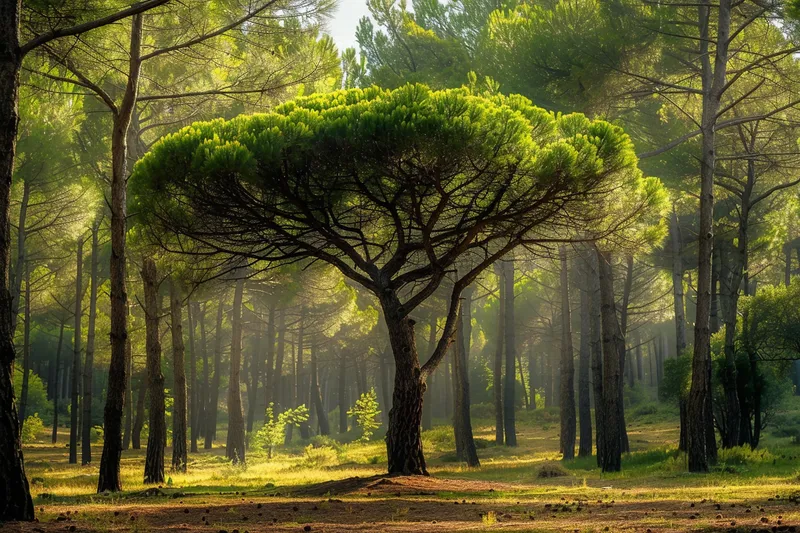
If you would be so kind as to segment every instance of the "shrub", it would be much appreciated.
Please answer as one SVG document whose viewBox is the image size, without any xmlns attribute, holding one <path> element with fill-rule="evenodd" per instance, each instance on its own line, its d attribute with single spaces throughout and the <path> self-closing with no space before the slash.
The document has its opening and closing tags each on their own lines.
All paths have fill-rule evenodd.
<svg viewBox="0 0 800 533">
<path fill-rule="evenodd" d="M 307 407 L 303 405 L 293 409 L 288 409 L 278 415 L 274 415 L 274 404 L 270 403 L 266 411 L 266 422 L 252 438 L 252 445 L 257 448 L 265 449 L 268 453 L 268 457 L 271 458 L 275 447 L 281 445 L 284 441 L 287 426 L 291 425 L 296 426 L 308 420 L 309 414 Z"/>
<path fill-rule="evenodd" d="M 90 430 L 90 439 L 91 443 L 98 443 L 102 440 L 104 435 L 104 431 L 102 426 L 93 426 Z"/>
<path fill-rule="evenodd" d="M 379 407 L 375 390 L 373 387 L 370 391 L 361 394 L 355 405 L 347 412 L 348 415 L 355 418 L 356 424 L 360 427 L 362 434 L 358 440 L 364 442 L 369 441 L 376 429 L 380 427 L 381 423 L 377 419 L 381 412 L 378 408 Z"/>
<path fill-rule="evenodd" d="M 309 442 L 314 448 L 318 448 L 329 447 L 333 449 L 339 454 L 343 449 L 342 444 L 333 438 L 327 435 L 316 435 L 311 438 Z"/>
<path fill-rule="evenodd" d="M 312 444 L 310 444 L 304 448 L 304 456 L 301 465 L 307 468 L 326 468 L 340 465 L 339 464 L 339 459 L 336 450 L 328 446 L 316 447 Z"/>
<path fill-rule="evenodd" d="M 38 435 L 44 430 L 44 424 L 37 412 L 35 414 L 27 417 L 23 425 L 21 435 L 21 439 L 24 444 L 30 444 L 36 442 Z"/>
<path fill-rule="evenodd" d="M 568 471 L 560 463 L 552 462 L 547 462 L 540 466 L 537 471 L 537 478 L 546 478 L 563 477 L 569 475 Z"/>
</svg>

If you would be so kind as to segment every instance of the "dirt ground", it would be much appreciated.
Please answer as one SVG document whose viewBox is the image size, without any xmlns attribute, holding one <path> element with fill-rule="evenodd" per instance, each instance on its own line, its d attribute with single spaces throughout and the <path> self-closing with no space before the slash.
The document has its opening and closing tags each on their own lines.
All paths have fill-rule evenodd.
<svg viewBox="0 0 800 533">
<path fill-rule="evenodd" d="M 567 499 L 554 494 L 550 500 L 520 496 L 515 500 L 515 492 L 524 492 L 525 486 L 498 483 L 417 477 L 404 478 L 378 476 L 367 478 L 352 478 L 308 487 L 293 495 L 272 495 L 261 493 L 240 493 L 188 496 L 175 491 L 152 489 L 147 492 L 109 503 L 102 495 L 78 507 L 55 503 L 37 506 L 38 522 L 0 525 L 2 533 L 85 532 L 146 532 L 150 531 L 227 533 L 284 532 L 314 532 L 337 533 L 370 532 L 522 531 L 594 532 L 614 531 L 652 533 L 698 531 L 757 532 L 800 531 L 800 501 L 794 494 L 778 494 L 763 501 L 726 502 L 706 500 L 692 502 L 638 498 L 634 501 Z"/>
</svg>

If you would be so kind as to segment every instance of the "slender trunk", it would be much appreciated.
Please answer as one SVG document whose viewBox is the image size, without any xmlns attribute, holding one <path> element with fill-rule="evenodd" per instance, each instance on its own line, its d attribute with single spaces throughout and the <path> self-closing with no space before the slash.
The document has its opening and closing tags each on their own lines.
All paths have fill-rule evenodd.
<svg viewBox="0 0 800 533">
<path fill-rule="evenodd" d="M 190 411 L 189 415 L 190 433 L 190 449 L 192 453 L 198 453 L 198 443 L 200 419 L 200 414 L 199 395 L 197 377 L 197 363 L 196 359 L 197 347 L 195 340 L 195 323 L 194 314 L 192 310 L 194 304 L 190 301 L 187 306 L 187 319 L 190 354 L 189 368 L 190 372 L 189 381 L 189 396 L 190 400 L 189 407 Z"/>
<path fill-rule="evenodd" d="M 16 332 L 21 297 L 23 269 L 29 268 L 26 264 L 26 221 L 31 189 L 30 182 L 26 180 L 23 184 L 23 193 L 20 204 L 20 210 L 17 228 L 17 251 L 16 264 L 13 272 L 12 291 L 12 332 Z M 19 422 L 24 423 L 24 418 L 21 418 Z"/>
<path fill-rule="evenodd" d="M 339 361 L 338 390 L 337 396 L 339 411 L 339 432 L 343 434 L 348 432 L 348 417 L 347 413 L 348 409 L 347 388 L 347 357 L 346 359 L 347 350 L 343 349 L 340 353 Z"/>
<path fill-rule="evenodd" d="M 324 408 L 319 383 L 317 355 L 318 348 L 316 339 L 312 339 L 310 354 L 311 388 L 311 392 L 314 409 L 316 413 L 320 435 L 330 435 L 330 427 L 326 411 Z"/>
<path fill-rule="evenodd" d="M 131 441 L 133 417 L 133 389 L 131 381 L 133 376 L 132 365 L 132 342 L 129 335 L 125 342 L 127 373 L 128 382 L 126 386 L 125 396 L 126 398 L 124 408 L 125 414 L 122 450 L 126 450 L 130 447 Z M 129 304 L 128 309 L 128 320 L 130 320 L 131 311 Z"/>
<path fill-rule="evenodd" d="M 24 317 L 23 350 L 23 376 L 20 394 L 19 411 L 19 417 L 20 429 L 24 425 L 27 415 L 27 402 L 29 393 L 30 351 L 31 303 L 30 276 L 30 264 L 25 262 L 25 296 Z"/>
<path fill-rule="evenodd" d="M 702 93 L 700 180 L 700 220 L 698 230 L 698 264 L 697 293 L 692 380 L 687 409 L 687 427 L 688 467 L 691 472 L 707 472 L 716 457 L 716 445 L 714 435 L 707 430 L 713 423 L 710 409 L 711 381 L 710 325 L 711 267 L 713 243 L 713 223 L 715 151 L 715 127 L 718 117 L 721 97 L 725 87 L 731 22 L 731 0 L 722 0 L 718 3 L 716 24 L 711 23 L 712 8 L 710 0 L 702 0 L 698 9 L 700 32 L 700 45 Z M 715 62 L 712 70 L 709 46 L 712 25 L 716 27 L 716 35 L 714 55 Z"/>
<path fill-rule="evenodd" d="M 502 382 L 503 355 L 505 335 L 504 333 L 505 319 L 505 272 L 504 263 L 496 262 L 495 269 L 498 280 L 498 306 L 496 348 L 493 369 L 493 392 L 495 407 L 495 440 L 496 444 L 500 445 L 504 444 L 504 428 L 503 405 Z"/>
<path fill-rule="evenodd" d="M 149 387 L 148 382 L 148 373 L 146 368 L 142 370 L 139 386 L 134 420 L 132 430 L 132 447 L 135 451 L 141 448 L 141 433 L 144 425 L 145 411 L 145 402 L 147 391 Z"/>
<path fill-rule="evenodd" d="M 144 287 L 144 311 L 145 311 L 147 367 L 149 396 L 149 429 L 144 472 L 144 483 L 164 483 L 164 459 L 166 443 L 165 398 L 164 386 L 165 381 L 161 368 L 161 350 L 159 326 L 160 305 L 158 291 L 158 283 L 156 266 L 154 260 L 147 256 L 143 259 L 141 275 Z"/>
<path fill-rule="evenodd" d="M 232 330 L 230 360 L 230 381 L 228 393 L 228 407 L 229 413 L 228 436 L 226 455 L 235 464 L 245 462 L 245 429 L 241 403 L 240 386 L 240 377 L 242 342 L 242 325 L 241 321 L 244 280 L 240 278 L 237 282 L 235 289 L 232 316 Z"/>
<path fill-rule="evenodd" d="M 90 434 L 92 422 L 93 374 L 97 307 L 99 251 L 98 240 L 99 224 L 95 223 L 92 228 L 91 258 L 90 271 L 90 291 L 89 312 L 85 362 L 83 378 L 83 422 L 82 445 L 82 464 L 91 464 L 91 443 Z"/>
<path fill-rule="evenodd" d="M 301 310 L 300 322 L 298 328 L 298 344 L 296 361 L 297 401 L 297 405 L 304 404 L 309 407 L 307 399 L 309 392 L 309 382 L 304 368 L 305 334 L 306 309 L 304 305 Z M 300 423 L 299 428 L 302 439 L 310 439 L 310 425 L 307 421 Z"/>
<path fill-rule="evenodd" d="M 201 406 L 198 422 L 198 435 L 204 438 L 204 449 L 211 449 L 211 444 L 210 438 L 211 432 L 216 428 L 216 418 L 212 424 L 210 417 L 209 381 L 208 342 L 206 332 L 206 325 L 205 321 L 207 308 L 207 302 L 203 302 L 202 306 L 198 304 L 197 311 L 200 336 L 200 351 L 203 369 L 203 382 L 199 387 L 199 403 Z"/>
<path fill-rule="evenodd" d="M 53 407 L 54 413 L 53 418 L 52 435 L 51 440 L 53 445 L 57 443 L 58 431 L 58 418 L 60 394 L 60 388 L 58 384 L 60 381 L 58 378 L 60 370 L 61 351 L 62 351 L 64 333 L 65 321 L 60 321 L 59 336 L 57 347 L 55 364 L 56 374 L 56 383 L 53 398 Z"/>
<path fill-rule="evenodd" d="M 513 447 L 517 446 L 515 423 L 516 391 L 516 350 L 515 327 L 514 296 L 514 264 L 512 260 L 505 260 L 505 267 L 505 339 L 505 378 L 503 386 L 503 418 L 505 438 L 505 445 Z"/>
<path fill-rule="evenodd" d="M 126 353 L 126 340 L 128 335 L 125 250 L 127 210 L 126 203 L 127 157 L 127 135 L 136 102 L 141 61 L 142 14 L 132 16 L 130 50 L 130 62 L 127 85 L 120 105 L 114 116 L 112 144 L 111 217 L 111 264 L 110 269 L 111 287 L 111 360 L 104 418 L 104 442 L 98 484 L 98 492 L 121 490 L 120 465 L 122 446 L 122 422 L 125 399 L 125 391 L 128 384 Z"/>
<path fill-rule="evenodd" d="M 207 372 L 207 364 L 204 363 L 204 378 L 206 390 L 207 406 L 206 413 L 208 424 L 205 433 L 204 449 L 211 449 L 213 441 L 216 439 L 216 434 L 218 422 L 219 400 L 222 372 L 222 353 L 223 349 L 222 338 L 222 331 L 224 312 L 223 303 L 225 298 L 222 298 L 217 309 L 213 368 L 214 374 L 209 388 Z"/>
<path fill-rule="evenodd" d="M 643 354 L 640 333 L 637 329 L 635 336 L 635 340 L 636 346 L 635 351 L 636 357 L 637 379 L 640 383 L 644 381 L 644 377 Z"/>
<path fill-rule="evenodd" d="M 590 282 L 591 269 L 587 267 L 585 258 L 581 256 L 579 273 L 584 285 L 580 288 L 580 335 L 578 382 L 578 405 L 580 430 L 579 451 L 579 457 L 587 457 L 592 455 L 592 436 L 591 403 L 590 399 L 591 383 L 590 375 L 592 360 L 592 351 L 591 346 L 592 342 L 591 311 L 590 303 L 592 286 Z"/>
<path fill-rule="evenodd" d="M 720 284 L 721 276 L 721 255 L 716 242 L 715 243 L 712 252 L 711 292 L 710 313 L 710 326 L 712 335 L 720 330 L 720 296 L 718 288 Z"/>
<path fill-rule="evenodd" d="M 687 346 L 686 335 L 686 326 L 683 281 L 683 269 L 681 256 L 682 248 L 682 241 L 677 214 L 673 206 L 671 218 L 670 230 L 672 249 L 672 269 L 673 291 L 673 303 L 676 332 L 676 347 L 677 355 L 682 355 Z"/>
<path fill-rule="evenodd" d="M 531 337 L 528 342 L 528 379 L 530 390 L 530 397 L 528 405 L 528 409 L 533 410 L 537 409 L 536 398 L 536 391 L 535 368 L 536 361 L 535 354 L 535 346 L 533 337 Z"/>
<path fill-rule="evenodd" d="M 245 381 L 248 385 L 247 395 L 248 401 L 246 421 L 246 431 L 249 435 L 252 431 L 254 422 L 256 405 L 258 401 L 258 386 L 261 374 L 262 346 L 262 334 L 260 328 L 255 341 L 255 346 L 250 358 L 250 372 Z"/>
<path fill-rule="evenodd" d="M 77 265 L 75 287 L 74 327 L 71 390 L 71 410 L 69 456 L 69 464 L 77 464 L 78 423 L 80 378 L 82 327 L 82 312 L 83 278 L 82 274 L 83 258 L 83 248 L 84 240 L 82 236 L 78 238 L 76 260 Z"/>
<path fill-rule="evenodd" d="M 274 399 L 277 406 L 276 414 L 279 413 L 281 405 L 288 405 L 282 393 L 284 357 L 285 353 L 285 335 L 286 331 L 285 316 L 285 310 L 281 309 L 278 313 L 278 325 L 275 369 L 273 377 L 273 381 Z"/>
<path fill-rule="evenodd" d="M 561 271 L 560 272 L 562 325 L 561 346 L 561 359 L 560 370 L 561 374 L 560 389 L 560 448 L 564 460 L 572 460 L 575 455 L 576 421 L 574 377 L 575 372 L 571 325 L 571 314 L 569 301 L 568 266 L 565 246 L 561 246 L 559 251 Z"/>
<path fill-rule="evenodd" d="M 621 460 L 622 448 L 620 415 L 622 411 L 619 405 L 621 398 L 618 392 L 622 385 L 622 378 L 620 360 L 624 353 L 625 347 L 618 321 L 614 296 L 612 268 L 610 254 L 597 251 L 599 278 L 602 328 L 603 363 L 602 409 L 603 439 L 601 462 L 601 467 L 604 472 L 609 471 L 613 472 L 621 470 Z"/>
<path fill-rule="evenodd" d="M 433 398 L 434 388 L 433 375 L 429 382 L 429 386 L 426 390 L 426 396 L 423 405 L 423 411 L 422 426 L 424 430 L 428 430 L 432 428 L 433 410 L 434 402 Z M 429 332 L 427 344 L 427 351 L 428 355 L 432 354 L 436 345 L 436 337 L 438 322 L 436 314 L 432 310 L 429 324 Z"/>
<path fill-rule="evenodd" d="M 268 316 L 268 320 L 265 343 L 266 343 L 266 368 L 264 374 L 263 382 L 265 402 L 264 406 L 269 406 L 270 403 L 274 401 L 277 394 L 277 389 L 273 390 L 272 385 L 274 381 L 275 349 L 276 308 L 275 302 L 271 301 L 269 305 Z"/>
<path fill-rule="evenodd" d="M 173 363 L 173 374 L 174 378 L 173 389 L 174 401 L 173 405 L 172 458 L 172 470 L 179 472 L 186 472 L 188 462 L 187 445 L 187 388 L 185 370 L 185 349 L 183 335 L 180 293 L 176 279 L 170 279 L 170 310 Z"/>
<path fill-rule="evenodd" d="M 471 303 L 472 289 L 467 288 L 464 292 L 464 297 L 458 312 L 458 326 L 455 342 L 455 351 L 453 355 L 454 367 L 454 427 L 456 448 L 459 459 L 466 462 L 469 467 L 479 467 L 480 464 L 473 436 L 470 411 L 470 400 L 469 381 L 467 373 L 467 366 L 469 343 L 465 334 L 467 330 L 467 325 L 471 320 Z"/>
</svg>

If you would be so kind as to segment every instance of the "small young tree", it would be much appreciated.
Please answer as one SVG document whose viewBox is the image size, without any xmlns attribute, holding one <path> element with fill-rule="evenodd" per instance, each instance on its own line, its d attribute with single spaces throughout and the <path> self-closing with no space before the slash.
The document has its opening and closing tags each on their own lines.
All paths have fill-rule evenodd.
<svg viewBox="0 0 800 533">
<path fill-rule="evenodd" d="M 284 443 L 287 427 L 294 426 L 299 427 L 301 423 L 306 422 L 309 417 L 309 413 L 308 408 L 304 405 L 285 410 L 279 414 L 275 416 L 274 407 L 274 403 L 270 402 L 266 410 L 266 421 L 263 427 L 254 435 L 252 444 L 256 447 L 266 449 L 268 454 L 268 458 L 272 458 L 274 448 Z"/>
<path fill-rule="evenodd" d="M 352 408 L 346 413 L 350 416 L 356 418 L 356 424 L 361 428 L 362 434 L 358 441 L 366 442 L 370 440 L 375 431 L 380 427 L 381 423 L 377 418 L 381 412 L 378 407 L 377 395 L 373 387 L 368 392 L 362 393 L 360 397 Z"/>
<path fill-rule="evenodd" d="M 554 115 L 517 96 L 476 96 L 467 89 L 432 91 L 423 85 L 408 85 L 391 92 L 374 87 L 314 95 L 279 106 L 273 113 L 196 124 L 160 141 L 136 167 L 131 183 L 136 201 L 135 211 L 149 224 L 151 237 L 169 250 L 182 253 L 196 252 L 263 267 L 305 260 L 327 262 L 375 295 L 381 306 L 395 361 L 395 384 L 387 438 L 388 470 L 394 474 L 427 474 L 421 439 L 422 402 L 427 380 L 443 358 L 454 337 L 462 292 L 479 274 L 519 245 L 544 245 L 572 238 L 576 228 L 591 226 L 593 235 L 604 235 L 649 209 L 652 194 L 661 188 L 656 180 L 645 180 L 637 169 L 632 144 L 620 128 L 579 115 Z M 413 314 L 445 281 L 449 291 L 444 327 L 428 362 L 421 363 L 417 349 Z M 628 206 L 624 213 L 610 208 L 624 198 Z M 462 262 L 472 268 L 456 270 Z"/>
</svg>

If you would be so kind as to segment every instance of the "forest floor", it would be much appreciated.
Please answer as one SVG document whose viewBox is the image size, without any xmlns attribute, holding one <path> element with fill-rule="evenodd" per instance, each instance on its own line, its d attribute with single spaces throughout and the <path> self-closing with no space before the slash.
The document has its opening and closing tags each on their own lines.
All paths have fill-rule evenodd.
<svg viewBox="0 0 800 533">
<path fill-rule="evenodd" d="M 144 532 L 148 531 L 229 533 L 282 532 L 340 532 L 551 531 L 584 532 L 624 531 L 649 532 L 718 531 L 755 532 L 800 531 L 800 445 L 769 434 L 760 450 L 738 449 L 723 452 L 711 474 L 687 474 L 685 457 L 676 451 L 677 421 L 663 410 L 630 416 L 628 428 L 632 452 L 624 457 L 622 473 L 600 474 L 594 457 L 558 462 L 558 412 L 548 410 L 519 413 L 517 448 L 490 445 L 494 427 L 486 420 L 475 421 L 482 467 L 470 470 L 453 461 L 451 428 L 439 427 L 425 433 L 424 440 L 431 477 L 385 477 L 385 449 L 382 441 L 340 445 L 322 437 L 313 440 L 316 447 L 306 448 L 298 441 L 269 461 L 264 455 L 251 454 L 246 467 L 235 467 L 224 461 L 224 449 L 217 447 L 191 455 L 188 474 L 168 473 L 168 481 L 158 487 L 142 485 L 144 449 L 125 452 L 122 466 L 124 494 L 96 495 L 98 446 L 92 466 L 67 465 L 67 448 L 35 443 L 25 448 L 27 471 L 34 494 L 38 523 L 0 525 L 1 532 Z"/>
</svg>

